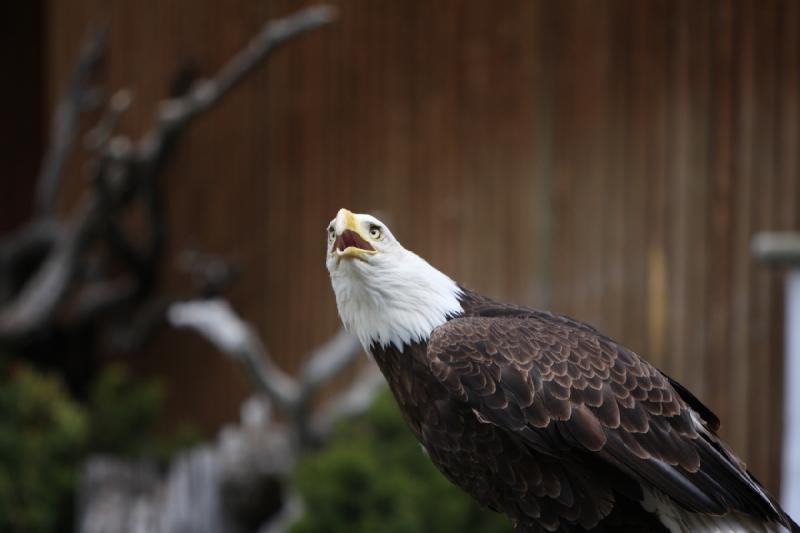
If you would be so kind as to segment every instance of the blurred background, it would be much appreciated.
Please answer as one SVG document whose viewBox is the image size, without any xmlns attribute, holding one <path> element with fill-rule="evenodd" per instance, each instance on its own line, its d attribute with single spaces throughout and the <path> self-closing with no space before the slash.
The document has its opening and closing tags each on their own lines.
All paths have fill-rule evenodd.
<svg viewBox="0 0 800 533">
<path fill-rule="evenodd" d="M 267 22 L 312 4 L 290 0 L 32 1 L 3 5 L 0 36 L 4 68 L 0 195 L 0 278 L 0 407 L 11 410 L 29 401 L 47 415 L 24 443 L 21 428 L 36 416 L 15 412 L 0 430 L 0 522 L 13 531 L 93 530 L 81 519 L 92 499 L 75 487 L 87 479 L 86 462 L 94 452 L 156 462 L 132 497 L 146 500 L 184 453 L 219 438 L 223 428 L 270 416 L 247 402 L 258 392 L 236 361 L 194 331 L 168 326 L 167 312 L 173 301 L 222 296 L 289 376 L 301 373 L 307 355 L 338 333 L 339 322 L 324 263 L 325 226 L 340 207 L 381 214 L 401 241 L 462 284 L 496 298 L 565 313 L 594 324 L 688 387 L 722 419 L 721 434 L 769 490 L 779 492 L 783 419 L 784 318 L 783 271 L 757 263 L 750 254 L 750 240 L 759 231 L 798 230 L 800 218 L 800 3 L 789 1 L 397 1 L 341 0 L 335 21 L 291 39 L 167 141 L 157 169 L 145 172 L 120 155 L 152 131 L 164 99 L 188 94 L 194 81 L 213 77 Z M 347 504 L 354 494 L 381 493 L 372 483 L 385 483 L 386 507 L 406 481 L 369 481 L 379 466 L 362 457 L 387 454 L 366 437 L 407 436 L 384 426 L 394 415 L 392 403 L 381 404 L 311 447 L 297 474 L 280 471 L 309 499 Z M 42 199 L 43 156 L 52 145 L 51 122 L 70 87 L 82 87 L 76 125 L 49 201 Z M 87 243 L 73 261 L 60 228 L 73 228 L 86 199 L 126 181 L 114 174 L 118 162 L 146 176 L 147 188 L 125 184 L 82 238 Z M 30 473 L 65 465 L 63 492 L 40 498 L 34 473 L 24 490 L 15 485 L 25 467 L 19 450 L 42 449 L 50 423 L 57 425 L 53 455 L 30 453 Z M 76 264 L 61 296 L 34 322 L 35 285 L 45 301 L 56 276 L 40 274 L 57 253 Z M 367 358 L 332 375 L 313 405 L 322 405 L 359 377 Z M 409 502 L 391 531 L 435 530 L 431 520 L 412 517 L 421 505 Z M 319 456 L 355 434 L 365 439 L 363 456 Z M 297 531 L 334 531 L 344 511 L 331 503 L 326 526 L 305 522 Z M 231 531 L 266 531 L 267 515 L 225 527 Z M 94 41 L 100 58 L 76 77 Z M 28 238 L 36 242 L 21 260 L 11 252 Z M 311 495 L 324 476 L 347 478 Z M 291 426 L 293 417 L 277 411 L 274 424 Z M 20 517 L 21 499 L 34 508 L 30 518 Z M 369 532 L 376 517 L 362 517 L 359 527 Z M 407 482 L 423 493 L 433 483 Z M 21 334 L 23 318 L 36 323 Z"/>
</svg>

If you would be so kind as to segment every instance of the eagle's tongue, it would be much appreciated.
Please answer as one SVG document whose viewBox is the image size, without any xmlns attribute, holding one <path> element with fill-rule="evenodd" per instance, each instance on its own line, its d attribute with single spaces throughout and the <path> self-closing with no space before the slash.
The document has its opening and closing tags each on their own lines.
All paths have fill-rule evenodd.
<svg viewBox="0 0 800 533">
<path fill-rule="evenodd" d="M 339 251 L 343 251 L 350 246 L 369 251 L 374 251 L 374 248 L 355 232 L 350 229 L 346 230 L 337 238 L 336 247 Z"/>
</svg>

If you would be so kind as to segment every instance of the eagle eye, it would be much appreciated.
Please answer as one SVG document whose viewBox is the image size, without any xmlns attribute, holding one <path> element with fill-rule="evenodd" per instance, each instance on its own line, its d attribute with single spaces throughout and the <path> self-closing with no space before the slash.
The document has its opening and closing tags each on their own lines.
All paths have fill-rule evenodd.
<svg viewBox="0 0 800 533">
<path fill-rule="evenodd" d="M 327 228 L 328 236 L 331 240 L 332 239 L 335 237 L 335 231 L 332 225 Z"/>
<path fill-rule="evenodd" d="M 382 236 L 382 230 L 380 226 L 373 224 L 371 225 L 370 226 L 369 231 L 370 237 L 376 240 L 381 238 Z"/>
</svg>

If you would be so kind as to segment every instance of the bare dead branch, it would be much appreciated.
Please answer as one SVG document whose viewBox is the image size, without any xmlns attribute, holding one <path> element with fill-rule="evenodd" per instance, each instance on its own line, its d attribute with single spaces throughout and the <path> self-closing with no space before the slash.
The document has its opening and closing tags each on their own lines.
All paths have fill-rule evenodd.
<svg viewBox="0 0 800 533">
<path fill-rule="evenodd" d="M 268 22 L 248 46 L 228 62 L 213 79 L 194 83 L 187 94 L 166 100 L 161 104 L 154 127 L 136 143 L 122 136 L 112 137 L 115 117 L 127 107 L 129 98 L 126 93 L 117 93 L 110 103 L 110 118 L 95 130 L 95 144 L 103 149 L 94 167 L 94 189 L 89 191 L 61 232 L 50 235 L 49 253 L 37 271 L 17 293 L 17 297 L 0 307 L 0 342 L 20 342 L 52 322 L 55 313 L 74 281 L 84 251 L 90 242 L 101 239 L 122 259 L 140 288 L 152 286 L 164 240 L 163 211 L 157 178 L 161 175 L 165 161 L 190 119 L 209 109 L 277 47 L 291 38 L 333 20 L 334 10 L 328 7 L 311 7 L 279 20 Z M 52 142 L 40 175 L 38 197 L 39 211 L 47 215 L 52 209 L 63 162 L 73 141 L 80 109 L 88 91 L 86 87 L 91 72 L 100 60 L 105 44 L 105 34 L 97 33 L 85 46 L 64 98 L 59 105 L 53 124 Z M 116 216 L 138 192 L 143 200 L 149 229 L 144 247 L 133 247 L 118 226 Z M 86 305 L 78 307 L 85 316 L 94 316 L 96 310 L 121 302 L 139 291 L 103 291 L 103 298 L 96 298 L 94 292 L 87 298 L 96 308 Z M 5 294 L 12 292 L 0 286 Z M 0 260 L 0 269 L 7 268 Z"/>
<path fill-rule="evenodd" d="M 116 352 L 129 352 L 139 350 L 159 327 L 166 322 L 168 309 L 173 303 L 198 299 L 209 299 L 218 297 L 238 276 L 240 269 L 236 262 L 194 251 L 186 251 L 179 255 L 179 267 L 192 276 L 193 286 L 191 292 L 180 297 L 157 296 L 144 303 L 134 314 L 113 329 L 110 340 Z"/>
<path fill-rule="evenodd" d="M 89 79 L 99 64 L 105 52 L 107 38 L 106 31 L 96 30 L 88 39 L 84 45 L 65 92 L 57 105 L 50 131 L 50 141 L 37 181 L 36 201 L 38 214 L 47 215 L 52 213 L 59 186 L 59 181 L 65 159 L 74 142 L 80 113 L 84 107 Z"/>
<path fill-rule="evenodd" d="M 239 356 L 244 356 L 244 362 L 256 379 L 256 383 L 267 392 L 271 390 L 274 401 L 281 407 L 288 410 L 292 409 L 297 403 L 299 395 L 298 387 L 295 381 L 275 364 L 269 351 L 249 324 L 247 329 L 249 349 L 239 352 Z"/>
<path fill-rule="evenodd" d="M 333 337 L 313 352 L 304 366 L 301 376 L 302 391 L 305 396 L 313 394 L 320 385 L 328 381 L 353 362 L 362 351 L 361 347 L 356 338 L 343 330 L 339 330 Z"/>
<path fill-rule="evenodd" d="M 304 9 L 284 18 L 267 22 L 260 32 L 253 38 L 247 46 L 227 63 L 213 80 L 201 81 L 196 83 L 185 102 L 178 102 L 174 110 L 178 115 L 171 115 L 175 119 L 179 119 L 183 113 L 189 116 L 214 104 L 243 77 L 279 46 L 296 36 L 332 22 L 336 16 L 336 10 L 331 6 L 320 5 Z"/>
<path fill-rule="evenodd" d="M 21 256 L 43 252 L 50 248 L 54 242 L 58 240 L 62 231 L 61 227 L 54 219 L 39 219 L 27 224 L 14 233 L 4 238 L 0 245 L 0 264 L 12 264 L 18 261 Z"/>
<path fill-rule="evenodd" d="M 179 255 L 179 267 L 191 276 L 195 289 L 195 294 L 191 295 L 192 298 L 214 298 L 239 275 L 241 268 L 237 261 L 222 258 L 202 253 L 196 250 L 187 250 Z"/>
<path fill-rule="evenodd" d="M 109 101 L 104 114 L 99 121 L 86 135 L 84 142 L 86 148 L 93 151 L 98 151 L 102 149 L 110 139 L 117 125 L 122 114 L 129 108 L 132 101 L 132 92 L 126 88 L 115 93 Z"/>
<path fill-rule="evenodd" d="M 89 235 L 89 230 L 98 214 L 98 204 L 94 198 L 85 198 L 73 217 L 72 223 L 65 229 L 40 268 L 24 286 L 19 296 L 0 311 L 0 339 L 10 342 L 19 342 L 34 333 L 50 321 L 56 308 L 63 299 L 74 276 L 77 267 L 79 254 Z"/>
<path fill-rule="evenodd" d="M 108 342 L 113 352 L 128 353 L 140 351 L 153 336 L 160 327 L 166 323 L 168 309 L 175 301 L 163 296 L 157 296 L 140 305 L 131 316 L 122 317 L 112 322 L 108 336 Z"/>
<path fill-rule="evenodd" d="M 250 43 L 224 66 L 213 79 L 195 81 L 187 95 L 163 101 L 159 109 L 156 127 L 147 134 L 139 145 L 138 158 L 141 165 L 158 165 L 165 147 L 170 146 L 172 136 L 196 115 L 209 109 L 215 104 L 246 75 L 278 47 L 292 38 L 331 22 L 335 17 L 335 10 L 329 6 L 314 6 L 299 11 L 282 19 L 267 22 L 262 29 Z"/>
<path fill-rule="evenodd" d="M 376 395 L 385 385 L 385 380 L 375 365 L 371 363 L 363 369 L 346 390 L 330 401 L 315 414 L 311 422 L 312 431 L 315 439 L 319 442 L 323 442 L 330 433 L 338 420 L 356 416 L 364 412 L 372 403 Z"/>
<path fill-rule="evenodd" d="M 202 335 L 224 353 L 230 356 L 244 369 L 246 374 L 257 389 L 262 391 L 283 410 L 292 411 L 297 404 L 299 396 L 298 386 L 294 380 L 286 374 L 273 362 L 268 351 L 250 325 L 241 319 L 225 300 L 215 299 L 213 300 L 198 300 L 173 304 L 168 311 L 168 320 L 173 326 L 191 328 Z"/>
<path fill-rule="evenodd" d="M 38 266 L 42 258 L 49 253 L 54 243 L 58 241 L 61 235 L 62 229 L 53 219 L 42 219 L 26 225 L 0 242 L 0 308 L 15 297 L 15 293 L 28 275 L 31 269 Z"/>
<path fill-rule="evenodd" d="M 368 407 L 384 381 L 373 363 L 361 371 L 346 390 L 320 408 L 314 409 L 311 401 L 319 386 L 328 382 L 337 375 L 362 351 L 358 342 L 343 331 L 339 331 L 335 336 L 314 351 L 304 372 L 304 378 L 298 383 L 278 367 L 251 326 L 239 317 L 224 300 L 199 300 L 173 304 L 168 311 L 169 322 L 174 326 L 192 328 L 210 341 L 222 352 L 232 357 L 243 369 L 257 390 L 265 393 L 288 418 L 293 440 L 300 450 L 307 450 L 325 440 L 337 420 L 360 413 Z"/>
</svg>

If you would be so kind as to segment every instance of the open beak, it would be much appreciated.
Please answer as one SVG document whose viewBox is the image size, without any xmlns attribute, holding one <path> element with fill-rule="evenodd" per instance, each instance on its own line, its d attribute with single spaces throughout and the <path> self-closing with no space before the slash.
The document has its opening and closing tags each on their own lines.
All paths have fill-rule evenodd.
<svg viewBox="0 0 800 533">
<path fill-rule="evenodd" d="M 335 222 L 336 238 L 331 248 L 331 253 L 340 259 L 345 258 L 353 258 L 365 260 L 366 256 L 378 253 L 369 243 L 367 239 L 360 231 L 358 222 L 355 215 L 351 212 L 345 209 L 340 209 Z"/>
</svg>

